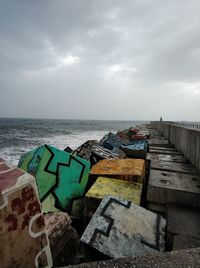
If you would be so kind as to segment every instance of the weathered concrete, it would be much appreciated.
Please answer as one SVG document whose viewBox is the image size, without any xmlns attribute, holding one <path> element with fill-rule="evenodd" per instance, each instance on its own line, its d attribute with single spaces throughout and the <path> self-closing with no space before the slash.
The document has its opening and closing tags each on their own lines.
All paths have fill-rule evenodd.
<svg viewBox="0 0 200 268">
<path fill-rule="evenodd" d="M 193 175 L 180 173 L 163 171 L 159 170 L 155 170 L 151 169 L 150 174 L 148 187 L 147 194 L 147 201 L 149 202 L 161 204 L 172 203 L 181 204 L 185 205 L 189 204 L 194 207 L 200 207 L 200 176 Z"/>
<path fill-rule="evenodd" d="M 103 177 L 99 177 L 97 180 L 86 194 L 86 206 L 89 207 L 97 208 L 103 198 L 107 195 L 118 196 L 125 199 L 135 203 L 135 204 L 140 205 L 142 189 L 142 184 L 121 180 Z"/>
<path fill-rule="evenodd" d="M 127 256 L 134 256 L 154 253 L 158 250 L 163 251 L 165 244 L 165 240 L 164 242 L 166 221 L 160 216 L 132 203 L 131 202 L 118 197 L 106 196 L 102 201 L 85 231 L 81 239 L 82 242 L 96 249 L 109 257 L 116 258 Z"/>
<path fill-rule="evenodd" d="M 164 154 L 179 155 L 183 155 L 181 153 L 177 151 L 173 151 L 167 150 L 169 148 L 166 148 L 166 150 L 162 150 L 151 148 L 149 150 L 150 153 Z"/>
<path fill-rule="evenodd" d="M 152 160 L 150 164 L 150 168 L 153 169 L 164 171 L 169 171 L 180 173 L 189 174 L 200 175 L 200 170 L 197 169 L 190 164 L 188 163 L 184 163 L 170 162 L 166 162 L 158 160 Z"/>
<path fill-rule="evenodd" d="M 171 234 L 179 234 L 188 236 L 200 239 L 200 213 L 199 209 L 195 209 L 190 207 L 184 206 L 180 206 L 173 204 L 169 204 L 171 205 L 167 205 L 167 221 L 168 223 L 167 228 L 167 232 Z"/>
<path fill-rule="evenodd" d="M 68 268 L 131 268 L 129 267 L 138 268 L 156 268 L 154 267 L 161 268 L 199 268 L 200 266 L 200 248 L 196 248 L 194 249 L 184 250 L 162 253 L 158 253 L 160 254 L 142 256 L 134 257 L 119 258 L 117 259 L 105 261 L 95 262 L 80 264 L 81 265 L 68 266 Z"/>
<path fill-rule="evenodd" d="M 95 211 L 104 197 L 107 195 L 117 196 L 125 199 L 135 203 L 135 204 L 140 205 L 141 201 L 142 187 L 143 185 L 139 183 L 136 183 L 123 180 L 109 178 L 103 177 L 99 177 L 90 189 L 86 194 L 85 201 L 84 220 L 85 224 L 89 222 L 89 221 L 92 217 Z"/>
<path fill-rule="evenodd" d="M 162 126 L 162 132 L 166 139 L 167 139 L 174 145 L 176 149 L 182 153 L 185 157 L 187 159 L 196 167 L 200 169 L 200 130 L 188 128 L 173 124 L 165 123 L 163 121 Z"/>
<path fill-rule="evenodd" d="M 50 245 L 53 261 L 54 266 L 65 265 L 67 265 L 73 263 L 74 261 L 78 246 L 79 242 L 79 237 L 76 231 L 71 225 L 71 220 L 67 213 L 58 212 L 56 213 L 49 213 L 44 216 L 47 233 L 49 239 Z"/>
<path fill-rule="evenodd" d="M 149 161 L 153 160 L 157 160 L 165 162 L 172 162 L 183 163 L 187 163 L 188 161 L 181 155 L 166 154 L 152 153 L 147 153 L 146 160 L 150 160 Z"/>
<path fill-rule="evenodd" d="M 182 235 L 174 235 L 172 246 L 172 249 L 175 250 L 180 250 L 184 249 L 195 248 L 200 247 L 200 239 L 197 239 L 190 236 Z"/>
<path fill-rule="evenodd" d="M 122 179 L 141 183 L 144 181 L 145 175 L 145 161 L 142 159 L 117 159 L 119 160 L 113 159 L 106 159 L 100 161 L 95 165 L 92 168 L 90 172 L 91 175 L 94 175 L 98 177 L 101 176 L 110 177 L 118 179 Z"/>
<path fill-rule="evenodd" d="M 41 212 L 41 207 L 35 182 L 35 178 L 29 174 L 18 168 L 12 167 L 6 163 L 3 159 L 0 159 L 0 264 L 1 268 L 20 267 L 26 268 L 29 267 L 51 267 L 52 263 L 52 259 L 48 239 L 46 233 L 43 215 Z"/>
<path fill-rule="evenodd" d="M 149 146 L 152 147 L 163 147 L 170 148 L 174 147 L 172 144 L 171 145 L 167 139 L 161 139 L 160 137 L 156 139 L 150 139 L 149 142 Z"/>
<path fill-rule="evenodd" d="M 158 150 L 167 151 L 165 150 L 170 151 L 175 152 L 173 151 L 177 152 L 178 151 L 174 148 L 167 147 L 163 147 L 159 146 L 161 147 L 156 146 L 152 145 L 154 146 L 150 145 L 149 148 L 154 150 Z"/>
<path fill-rule="evenodd" d="M 82 215 L 82 209 L 83 197 L 88 181 L 90 166 L 90 162 L 81 158 L 60 150 L 52 146 L 45 144 L 21 156 L 18 166 L 24 170 L 34 175 L 36 180 L 40 199 L 42 203 L 42 211 L 46 213 L 51 212 L 64 211 L 69 213 L 73 218 L 80 218 Z"/>
</svg>

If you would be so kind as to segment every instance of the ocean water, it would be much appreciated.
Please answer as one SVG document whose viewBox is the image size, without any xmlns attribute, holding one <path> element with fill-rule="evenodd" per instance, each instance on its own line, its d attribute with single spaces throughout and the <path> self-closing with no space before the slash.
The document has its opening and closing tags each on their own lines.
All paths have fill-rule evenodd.
<svg viewBox="0 0 200 268">
<path fill-rule="evenodd" d="M 148 122 L 140 121 L 122 121 L 88 120 L 61 120 L 39 119 L 0 119 L 0 157 L 6 160 L 13 165 L 17 165 L 19 160 L 20 156 L 30 150 L 43 144 L 49 144 L 61 149 L 63 149 L 68 146 L 75 149 L 86 141 L 90 139 L 100 140 L 102 137 L 110 131 L 114 132 L 141 124 Z"/>
</svg>

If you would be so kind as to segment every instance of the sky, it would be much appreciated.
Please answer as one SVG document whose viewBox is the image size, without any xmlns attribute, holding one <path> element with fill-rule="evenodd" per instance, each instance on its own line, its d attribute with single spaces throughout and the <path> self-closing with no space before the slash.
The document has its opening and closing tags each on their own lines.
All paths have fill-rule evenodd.
<svg viewBox="0 0 200 268">
<path fill-rule="evenodd" d="M 150 120 L 158 120 L 162 116 L 164 120 L 177 120 L 200 121 L 200 0 L 47 0 L 0 0 L 0 117 L 45 118 L 78 119 Z"/>
</svg>

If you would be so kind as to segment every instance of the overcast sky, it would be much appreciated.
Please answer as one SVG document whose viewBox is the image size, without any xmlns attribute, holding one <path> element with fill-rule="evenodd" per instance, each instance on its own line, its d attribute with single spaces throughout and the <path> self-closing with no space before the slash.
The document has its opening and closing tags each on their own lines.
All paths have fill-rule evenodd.
<svg viewBox="0 0 200 268">
<path fill-rule="evenodd" d="M 161 116 L 166 120 L 185 120 L 200 121 L 200 0 L 71 0 L 0 0 L 0 117 L 62 118 L 71 119 L 96 119 L 149 120 L 157 119 Z"/>
</svg>

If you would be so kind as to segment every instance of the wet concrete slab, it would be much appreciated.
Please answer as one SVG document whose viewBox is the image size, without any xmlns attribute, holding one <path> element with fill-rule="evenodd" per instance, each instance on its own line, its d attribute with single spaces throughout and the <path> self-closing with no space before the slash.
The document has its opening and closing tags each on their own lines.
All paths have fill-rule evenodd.
<svg viewBox="0 0 200 268">
<path fill-rule="evenodd" d="M 180 250 L 184 249 L 195 248 L 200 247 L 200 239 L 197 239 L 193 237 L 185 235 L 174 235 L 172 246 L 172 250 Z"/>
<path fill-rule="evenodd" d="M 169 151 L 173 151 L 171 152 L 178 151 L 174 148 L 169 148 L 171 147 L 167 148 L 169 147 L 158 147 L 153 145 L 149 145 L 149 148 L 154 150 L 158 150 L 167 151 L 165 150 Z"/>
<path fill-rule="evenodd" d="M 92 167 L 91 172 L 90 170 L 90 175 L 98 177 L 101 176 L 119 179 L 125 180 L 142 183 L 144 181 L 145 177 L 145 161 L 142 159 L 106 159 L 100 161 Z"/>
<path fill-rule="evenodd" d="M 174 172 L 187 174 L 191 175 L 192 174 L 196 175 L 200 175 L 200 170 L 192 166 L 191 164 L 187 163 L 168 162 L 166 162 L 159 160 L 152 160 L 150 166 L 151 169 L 154 169 L 164 171 Z"/>
<path fill-rule="evenodd" d="M 149 161 L 153 160 L 157 160 L 167 162 L 185 163 L 188 163 L 188 161 L 181 155 L 166 154 L 152 153 L 147 153 L 146 160 L 150 160 Z"/>
<path fill-rule="evenodd" d="M 168 148 L 165 149 L 167 150 L 162 150 L 151 148 L 149 150 L 150 153 L 165 154 L 178 155 L 182 155 L 180 152 L 176 151 L 172 151 L 168 150 Z"/>
<path fill-rule="evenodd" d="M 158 139 L 150 139 L 149 142 L 149 146 L 151 147 L 155 146 L 156 147 L 162 147 L 171 148 L 175 147 L 173 145 L 169 143 L 169 141 L 165 139 L 160 139 L 160 138 Z"/>
<path fill-rule="evenodd" d="M 121 258 L 110 260 L 97 262 L 85 263 L 79 265 L 69 266 L 67 267 L 70 268 L 128 268 L 132 267 L 137 268 L 156 268 L 154 267 L 161 268 L 196 268 L 200 267 L 200 248 L 195 248 L 193 249 L 176 251 L 154 254 L 156 255 L 148 255 L 144 256 L 132 257 Z"/>
<path fill-rule="evenodd" d="M 163 251 L 165 246 L 165 231 L 166 223 L 165 219 L 156 214 L 149 211 L 131 202 L 118 197 L 106 196 L 102 201 L 99 206 L 81 238 L 81 242 L 112 258 L 116 258 L 128 256 L 135 256 L 147 254 L 155 254 L 156 251 Z"/>
<path fill-rule="evenodd" d="M 200 213 L 199 209 L 195 209 L 187 206 L 183 206 L 172 204 L 168 204 L 166 209 L 167 213 L 167 221 L 168 223 L 167 228 L 167 232 L 171 234 L 177 234 L 184 235 L 200 239 Z"/>
<path fill-rule="evenodd" d="M 153 203 L 164 204 L 169 203 L 173 203 L 186 205 L 189 204 L 194 207 L 200 207 L 200 176 L 196 175 L 179 173 L 162 170 L 157 170 L 151 169 L 150 174 L 148 187 L 147 192 L 147 201 Z"/>
</svg>

